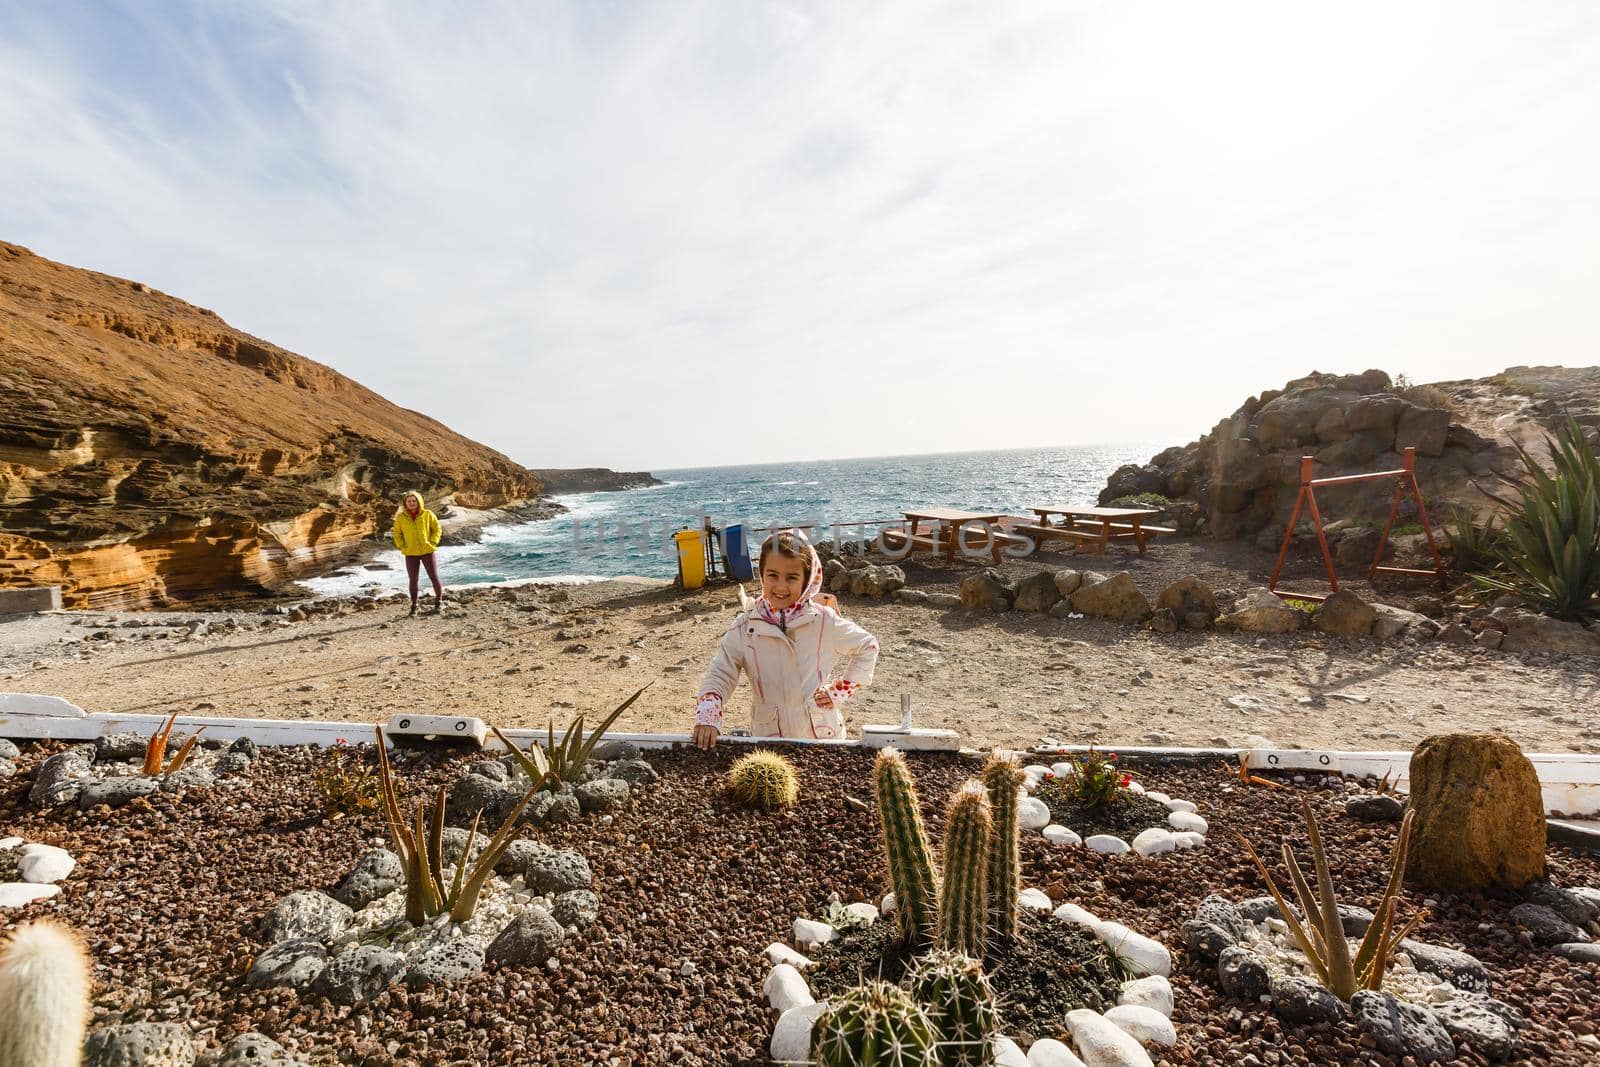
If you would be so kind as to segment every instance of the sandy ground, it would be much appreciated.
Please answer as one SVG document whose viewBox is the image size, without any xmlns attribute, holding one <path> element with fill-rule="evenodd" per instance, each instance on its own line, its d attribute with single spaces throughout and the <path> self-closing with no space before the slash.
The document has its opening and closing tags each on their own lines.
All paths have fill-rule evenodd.
<svg viewBox="0 0 1600 1067">
<path fill-rule="evenodd" d="M 1327 638 L 1311 632 L 1274 638 L 1214 631 L 1163 636 L 1115 624 L 1018 614 L 995 616 L 848 597 L 841 607 L 881 638 L 876 683 L 846 709 L 849 726 L 898 720 L 901 694 L 911 694 L 917 724 L 955 728 L 973 745 L 1095 741 L 1105 744 L 1243 745 L 1258 740 L 1292 746 L 1399 749 L 1446 730 L 1502 730 L 1529 750 L 1600 752 L 1600 660 L 1529 660 L 1473 647 Z M 219 715 L 375 721 L 401 709 L 478 715 L 497 725 L 536 726 L 604 713 L 646 682 L 652 687 L 618 723 L 620 730 L 683 732 L 689 728 L 697 682 L 738 602 L 731 585 L 684 594 L 642 578 L 559 588 L 529 586 L 452 592 L 445 615 L 407 618 L 399 601 L 298 622 L 260 613 L 66 613 L 0 621 L 0 689 L 62 695 L 90 711 L 196 712 Z M 1048 557 L 1006 564 L 1008 573 L 1048 568 L 1128 569 L 1150 597 L 1181 572 L 1237 588 L 1260 583 L 1272 556 L 1244 546 L 1171 541 L 1141 558 L 1115 549 L 1106 557 Z M 912 587 L 950 592 L 975 565 L 909 567 Z M 749 690 L 742 685 L 729 714 L 734 727 L 749 723 Z M 204 620 L 209 632 L 188 635 L 193 620 Z"/>
</svg>

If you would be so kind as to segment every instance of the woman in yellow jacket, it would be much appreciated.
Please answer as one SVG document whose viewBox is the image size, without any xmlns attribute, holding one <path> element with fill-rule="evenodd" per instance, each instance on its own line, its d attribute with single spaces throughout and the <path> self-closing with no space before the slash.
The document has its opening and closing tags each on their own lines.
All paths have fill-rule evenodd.
<svg viewBox="0 0 1600 1067">
<path fill-rule="evenodd" d="M 395 511 L 392 537 L 395 545 L 404 555 L 408 576 L 411 605 L 409 615 L 414 616 L 417 612 L 419 572 L 425 565 L 435 593 L 435 602 L 430 614 L 441 613 L 443 592 L 434 552 L 441 541 L 441 528 L 436 516 L 424 507 L 422 498 L 418 492 L 410 491 L 404 495 L 401 506 Z"/>
</svg>

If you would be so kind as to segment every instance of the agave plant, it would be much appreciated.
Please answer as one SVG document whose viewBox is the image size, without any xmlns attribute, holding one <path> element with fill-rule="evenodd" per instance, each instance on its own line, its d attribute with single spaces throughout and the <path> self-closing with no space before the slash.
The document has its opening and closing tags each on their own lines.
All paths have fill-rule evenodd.
<svg viewBox="0 0 1600 1067">
<path fill-rule="evenodd" d="M 1417 914 L 1396 932 L 1395 923 L 1414 813 L 1408 810 L 1402 820 L 1399 837 L 1391 859 L 1389 879 L 1373 919 L 1353 958 L 1347 941 L 1319 828 L 1309 800 L 1301 801 L 1309 839 L 1317 888 L 1313 891 L 1287 842 L 1281 851 L 1304 920 L 1303 924 L 1280 890 L 1269 870 L 1243 835 L 1235 834 L 1263 876 L 1286 924 L 1323 985 L 1346 1003 L 1361 990 L 1378 990 L 1397 947 L 1427 916 L 1426 910 Z"/>
<path fill-rule="evenodd" d="M 1492 515 L 1485 521 L 1480 522 L 1470 508 L 1458 506 L 1452 509 L 1445 524 L 1445 530 L 1455 568 L 1464 575 L 1482 574 L 1493 569 L 1500 561 L 1508 542 L 1499 515 Z"/>
<path fill-rule="evenodd" d="M 148 776 L 171 774 L 181 769 L 195 746 L 204 727 L 198 729 L 185 740 L 172 760 L 163 768 L 163 763 L 170 736 L 178 715 L 175 711 L 152 736 L 147 743 L 143 768 L 143 773 Z"/>
<path fill-rule="evenodd" d="M 1565 620 L 1586 621 L 1600 613 L 1600 458 L 1576 422 L 1569 418 L 1553 437 L 1546 438 L 1554 469 L 1547 472 L 1519 445 L 1525 472 L 1516 484 L 1519 500 L 1500 500 L 1509 509 L 1503 531 L 1505 544 L 1498 554 L 1506 574 L 1481 576 L 1477 579 L 1484 588 L 1512 594 L 1530 601 L 1546 614 Z"/>
<path fill-rule="evenodd" d="M 632 705 L 652 683 L 647 683 L 614 710 L 586 738 L 583 731 L 583 716 L 578 716 L 565 732 L 560 741 L 556 741 L 553 722 L 547 723 L 547 744 L 542 748 L 536 743 L 524 751 L 497 727 L 491 727 L 492 732 L 514 757 L 530 779 L 555 789 L 562 783 L 573 783 L 578 780 L 594 748 L 623 711 Z"/>
<path fill-rule="evenodd" d="M 376 729 L 381 788 L 386 822 L 406 874 L 406 919 L 416 926 L 439 914 L 449 913 L 452 922 L 461 923 L 473 916 L 483 887 L 513 839 L 517 821 L 535 794 L 545 783 L 544 777 L 538 777 L 468 871 L 481 813 L 476 814 L 467 840 L 448 886 L 444 877 L 443 832 L 447 797 L 445 787 L 439 786 L 430 818 L 420 797 L 417 803 L 414 823 L 409 823 L 399 804 L 381 725 Z"/>
</svg>

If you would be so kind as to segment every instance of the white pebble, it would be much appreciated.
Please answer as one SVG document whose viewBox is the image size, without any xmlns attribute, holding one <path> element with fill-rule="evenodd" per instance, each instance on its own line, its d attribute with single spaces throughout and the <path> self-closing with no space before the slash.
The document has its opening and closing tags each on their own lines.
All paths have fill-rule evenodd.
<svg viewBox="0 0 1600 1067">
<path fill-rule="evenodd" d="M 1076 767 L 1069 761 L 1060 761 L 1053 764 L 1049 769 L 1058 777 L 1066 777 L 1076 773 Z"/>
<path fill-rule="evenodd" d="M 1163 799 L 1163 802 L 1170 811 L 1193 812 L 1197 811 L 1196 805 L 1188 800 L 1176 799 Z"/>
<path fill-rule="evenodd" d="M 1204 834 L 1188 831 L 1180 831 L 1172 834 L 1176 847 L 1180 849 L 1196 848 L 1205 846 L 1206 838 Z"/>
<path fill-rule="evenodd" d="M 827 923 L 797 917 L 793 924 L 793 939 L 796 945 L 813 945 L 826 943 L 832 941 L 836 935 L 835 929 Z"/>
<path fill-rule="evenodd" d="M 1153 827 L 1145 830 L 1136 836 L 1131 844 L 1132 850 L 1144 857 L 1158 856 L 1172 851 L 1177 847 L 1171 832 L 1165 829 Z"/>
<path fill-rule="evenodd" d="M 763 993 L 768 999 L 771 1008 L 781 1013 L 793 1007 L 813 1004 L 815 1000 L 806 981 L 796 968 L 786 963 L 780 963 L 773 967 L 763 984 Z"/>
<path fill-rule="evenodd" d="M 23 845 L 19 852 L 18 869 L 22 881 L 36 883 L 54 883 L 66 878 L 76 866 L 75 860 L 65 850 L 55 846 L 35 843 Z"/>
<path fill-rule="evenodd" d="M 1174 830 L 1194 832 L 1205 834 L 1208 830 L 1208 823 L 1204 818 L 1195 813 L 1180 811 L 1172 811 L 1168 817 L 1168 823 Z"/>
<path fill-rule="evenodd" d="M 1022 769 L 1022 773 L 1025 774 L 1036 782 L 1046 777 L 1050 772 L 1050 768 L 1041 763 L 1031 763 Z"/>
<path fill-rule="evenodd" d="M 895 899 L 894 895 L 891 891 L 883 897 L 880 907 L 881 914 L 887 915 L 893 912 L 895 905 Z"/>
<path fill-rule="evenodd" d="M 850 914 L 856 916 L 869 924 L 875 922 L 880 916 L 879 909 L 875 905 L 865 902 L 859 902 L 848 905 L 845 910 Z"/>
<path fill-rule="evenodd" d="M 1056 824 L 1052 824 L 1045 827 L 1041 832 L 1042 836 L 1047 840 L 1060 847 L 1077 846 L 1082 844 L 1082 838 L 1069 828 Z"/>
<path fill-rule="evenodd" d="M 1111 951 L 1126 961 L 1135 975 L 1156 974 L 1168 978 L 1171 973 L 1171 956 L 1169 950 L 1159 942 L 1131 930 L 1118 922 L 1102 921 L 1095 929 L 1096 934 Z"/>
<path fill-rule="evenodd" d="M 826 1006 L 823 1002 L 793 1007 L 782 1013 L 775 1025 L 769 1045 L 770 1056 L 776 1063 L 787 1065 L 802 1065 L 810 1063 L 811 1034 L 816 1020 Z"/>
<path fill-rule="evenodd" d="M 1144 794 L 1145 790 L 1142 784 L 1136 781 L 1133 781 L 1126 787 L 1128 791 L 1138 794 Z"/>
<path fill-rule="evenodd" d="M 990 1064 L 994 1067 L 1030 1067 L 1028 1059 L 1014 1041 L 1005 1037 L 996 1037 L 992 1043 Z"/>
<path fill-rule="evenodd" d="M 1085 1067 L 1082 1061 L 1064 1043 L 1052 1038 L 1045 1038 L 1037 1041 L 1029 1048 L 1027 1061 L 1030 1067 Z"/>
<path fill-rule="evenodd" d="M 1068 902 L 1061 905 L 1053 911 L 1053 917 L 1061 921 L 1083 925 L 1095 930 L 1100 924 L 1100 920 L 1090 912 L 1075 903 Z"/>
<path fill-rule="evenodd" d="M 1018 903 L 1021 907 L 1042 912 L 1049 912 L 1053 909 L 1054 905 L 1048 895 L 1036 888 L 1022 889 L 1018 896 Z"/>
<path fill-rule="evenodd" d="M 1165 805 L 1169 802 L 1170 798 L 1167 794 L 1157 791 L 1150 791 L 1146 790 L 1145 796 L 1149 799 Z"/>
<path fill-rule="evenodd" d="M 782 942 L 775 942 L 768 946 L 764 953 L 770 962 L 774 964 L 787 964 L 798 970 L 804 970 L 812 966 L 812 960 Z"/>
<path fill-rule="evenodd" d="M 1097 834 L 1091 836 L 1084 841 L 1085 846 L 1091 850 L 1108 854 L 1123 854 L 1130 850 L 1129 844 L 1122 839 L 1113 835 L 1103 834 Z"/>
<path fill-rule="evenodd" d="M 1104 1017 L 1133 1036 L 1137 1041 L 1153 1043 L 1165 1047 L 1176 1045 L 1177 1037 L 1174 1026 L 1168 1017 L 1152 1009 L 1137 1005 L 1119 1005 L 1107 1011 Z"/>
<path fill-rule="evenodd" d="M 1051 823 L 1051 815 L 1049 809 L 1044 802 L 1032 797 L 1019 797 L 1018 806 L 1018 817 L 1020 828 L 1027 830 L 1040 830 Z"/>
<path fill-rule="evenodd" d="M 1152 1061 L 1141 1045 L 1130 1035 L 1098 1013 L 1087 1009 L 1077 1009 L 1067 1013 L 1066 1020 L 1078 1050 L 1087 1067 L 1153 1067 Z"/>
<path fill-rule="evenodd" d="M 61 893 L 59 885 L 21 882 L 0 883 L 0 908 L 17 908 L 38 900 L 47 899 Z"/>
<path fill-rule="evenodd" d="M 24 839 L 16 836 L 9 836 L 0 839 L 0 850 L 8 850 L 22 844 Z"/>
<path fill-rule="evenodd" d="M 1122 984 L 1118 1001 L 1118 1005 L 1135 1005 L 1149 1008 L 1170 1018 L 1173 1010 L 1173 993 L 1169 980 L 1161 975 L 1149 975 L 1141 978 L 1128 980 Z"/>
</svg>

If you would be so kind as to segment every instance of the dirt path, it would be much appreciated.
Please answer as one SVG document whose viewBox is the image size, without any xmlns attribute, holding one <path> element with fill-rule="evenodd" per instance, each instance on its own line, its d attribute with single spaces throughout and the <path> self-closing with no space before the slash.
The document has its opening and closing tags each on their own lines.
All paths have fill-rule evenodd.
<svg viewBox="0 0 1600 1067">
<path fill-rule="evenodd" d="M 918 724 L 956 728 L 973 745 L 1073 742 L 1243 745 L 1252 739 L 1311 747 L 1403 749 L 1433 732 L 1502 729 L 1530 750 L 1600 752 L 1600 661 L 1531 662 L 1474 647 L 1335 639 L 1308 633 L 1278 637 L 1212 632 L 1162 636 L 1114 624 L 1019 614 L 980 616 L 923 606 L 849 598 L 844 609 L 879 637 L 883 648 L 874 685 L 847 708 L 849 725 L 897 721 L 900 694 L 911 694 Z M 0 626 L 0 688 L 60 695 L 92 711 L 198 712 L 222 715 L 374 721 L 400 709 L 473 714 L 499 725 L 535 726 L 603 713 L 648 681 L 654 683 L 618 728 L 682 733 L 689 726 L 696 684 L 737 604 L 730 586 L 684 595 L 643 579 L 555 589 L 530 587 L 462 591 L 443 617 L 406 618 L 399 602 L 301 622 L 254 614 L 223 613 L 38 616 Z M 1239 587 L 1260 582 L 1261 553 L 1219 558 L 1216 548 L 1175 543 L 1145 557 L 1025 561 L 1007 569 L 1090 565 L 1107 571 L 1127 567 L 1150 596 L 1183 571 Z M 913 587 L 952 591 L 969 565 L 911 569 Z M 749 724 L 749 690 L 742 686 L 731 705 L 730 722 Z M 203 620 L 210 632 L 187 636 L 186 623 Z"/>
</svg>

